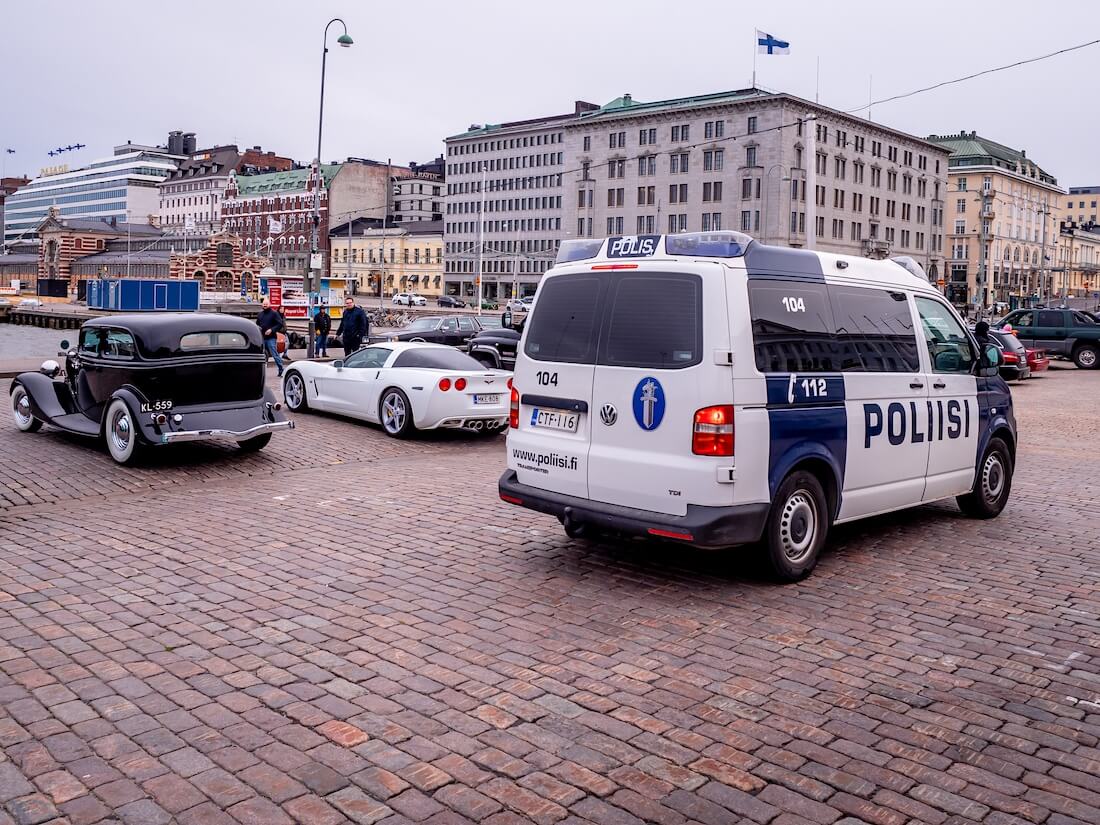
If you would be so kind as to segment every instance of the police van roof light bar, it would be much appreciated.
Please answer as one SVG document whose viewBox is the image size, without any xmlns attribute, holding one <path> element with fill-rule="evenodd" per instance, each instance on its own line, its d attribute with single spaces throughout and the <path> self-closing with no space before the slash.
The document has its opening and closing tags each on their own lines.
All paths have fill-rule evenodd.
<svg viewBox="0 0 1100 825">
<path fill-rule="evenodd" d="M 730 258 L 743 256 L 748 246 L 753 240 L 750 236 L 736 231 L 719 231 L 713 232 L 685 233 L 665 236 L 665 250 L 668 255 Z"/>
<path fill-rule="evenodd" d="M 562 241 L 556 257 L 556 263 L 563 263 L 594 258 L 598 256 L 603 245 L 603 239 L 575 239 Z"/>
</svg>

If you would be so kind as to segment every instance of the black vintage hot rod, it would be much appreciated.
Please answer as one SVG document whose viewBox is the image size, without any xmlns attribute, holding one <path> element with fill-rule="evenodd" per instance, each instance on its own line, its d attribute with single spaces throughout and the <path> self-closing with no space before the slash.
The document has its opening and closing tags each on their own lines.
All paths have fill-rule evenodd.
<svg viewBox="0 0 1100 825">
<path fill-rule="evenodd" d="M 103 439 L 114 461 L 129 464 L 143 448 L 179 442 L 216 439 L 235 441 L 242 450 L 262 450 L 276 430 L 293 428 L 265 383 L 265 360 L 260 332 L 253 322 L 231 316 L 197 313 L 159 313 L 148 315 L 129 314 L 97 318 L 83 323 L 75 349 L 62 340 L 65 370 L 54 360 L 46 361 L 39 372 L 25 372 L 13 379 L 10 389 L 14 422 L 20 431 L 35 432 L 44 422 L 72 433 Z"/>
</svg>

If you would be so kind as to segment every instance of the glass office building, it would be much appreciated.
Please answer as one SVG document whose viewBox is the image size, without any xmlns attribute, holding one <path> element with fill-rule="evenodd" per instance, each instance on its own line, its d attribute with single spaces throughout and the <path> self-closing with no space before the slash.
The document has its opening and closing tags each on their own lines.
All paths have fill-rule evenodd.
<svg viewBox="0 0 1100 825">
<path fill-rule="evenodd" d="M 148 220 L 148 215 L 157 215 L 159 208 L 158 185 L 170 175 L 182 158 L 159 148 L 128 144 L 116 147 L 114 156 L 96 161 L 84 168 L 73 171 L 63 171 L 36 178 L 6 198 L 3 233 L 4 245 L 35 239 L 35 232 L 52 205 L 62 217 L 97 218 L 126 222 L 128 218 L 136 223 Z"/>
</svg>

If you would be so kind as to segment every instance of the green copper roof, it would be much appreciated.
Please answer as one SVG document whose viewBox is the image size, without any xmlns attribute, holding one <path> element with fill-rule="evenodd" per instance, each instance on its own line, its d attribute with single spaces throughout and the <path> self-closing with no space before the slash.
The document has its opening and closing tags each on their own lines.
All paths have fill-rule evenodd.
<svg viewBox="0 0 1100 825">
<path fill-rule="evenodd" d="M 280 192 L 305 191 L 310 171 L 307 167 L 306 168 L 256 175 L 241 175 L 236 177 L 236 182 L 241 196 Z M 328 188 L 331 184 L 332 180 L 342 167 L 342 164 L 322 164 L 321 170 L 325 187 Z"/>
<path fill-rule="evenodd" d="M 968 166 L 993 166 L 1034 178 L 1044 183 L 1057 185 L 1056 179 L 1027 157 L 1023 150 L 1017 150 L 978 135 L 973 131 L 968 133 L 964 131 L 957 134 L 928 136 L 927 140 L 948 149 L 951 153 L 949 160 L 949 168 L 958 172 Z"/>
<path fill-rule="evenodd" d="M 755 97 L 770 97 L 771 93 L 765 92 L 758 89 L 743 89 L 705 94 L 659 101 L 647 102 L 636 101 L 629 95 L 624 95 L 609 102 L 595 111 L 582 113 L 579 117 L 581 121 L 602 116 L 626 113 L 634 114 L 666 109 L 671 110 L 740 101 Z"/>
</svg>

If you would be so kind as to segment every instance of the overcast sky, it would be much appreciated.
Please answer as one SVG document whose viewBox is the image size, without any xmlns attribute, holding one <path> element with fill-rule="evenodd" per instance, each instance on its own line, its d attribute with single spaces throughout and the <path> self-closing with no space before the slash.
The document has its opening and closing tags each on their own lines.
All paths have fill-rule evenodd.
<svg viewBox="0 0 1100 825">
<path fill-rule="evenodd" d="M 428 160 L 442 152 L 442 138 L 469 126 L 571 111 L 576 98 L 602 104 L 625 92 L 645 101 L 747 87 L 751 82 L 755 27 L 791 42 L 790 56 L 758 57 L 758 85 L 813 99 L 820 57 L 820 102 L 845 110 L 866 104 L 871 75 L 875 100 L 1100 37 L 1100 3 L 1072 0 L 1045 8 L 1033 0 L 1002 0 L 994 5 L 926 0 L 918 2 L 787 0 L 755 9 L 727 0 L 606 0 L 556 0 L 549 3 L 405 0 L 397 4 L 346 0 L 239 2 L 235 0 L 146 3 L 0 0 L 5 50 L 0 69 L 0 148 L 14 148 L 17 155 L 0 154 L 9 176 L 65 161 L 74 167 L 111 153 L 111 146 L 128 141 L 163 144 L 172 129 L 197 132 L 199 148 L 221 143 L 256 145 L 305 161 L 314 155 L 322 30 L 329 17 L 342 16 L 356 45 L 330 51 L 323 155 L 327 160 L 355 156 L 403 162 Z M 872 119 L 917 135 L 971 130 L 1025 151 L 1064 186 L 1100 184 L 1100 113 L 1092 89 L 1100 62 L 1100 45 L 875 108 Z M 51 159 L 47 149 L 79 142 L 89 147 Z"/>
</svg>

